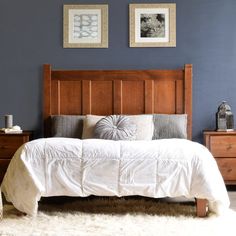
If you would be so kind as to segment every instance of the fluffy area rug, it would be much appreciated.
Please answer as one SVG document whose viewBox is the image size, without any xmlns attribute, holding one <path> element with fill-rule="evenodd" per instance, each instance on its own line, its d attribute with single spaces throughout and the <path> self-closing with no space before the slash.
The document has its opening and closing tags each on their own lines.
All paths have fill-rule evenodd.
<svg viewBox="0 0 236 236">
<path fill-rule="evenodd" d="M 37 217 L 31 217 L 20 214 L 12 205 L 5 204 L 3 219 L 0 223 L 0 235 L 5 236 L 11 236 L 15 235 L 23 236 L 27 235 L 34 236 L 48 235 L 67 236 L 123 236 L 173 236 L 196 236 L 194 235 L 210 236 L 235 235 L 236 229 L 236 212 L 232 210 L 221 216 L 210 215 L 205 218 L 197 218 L 195 215 L 195 207 L 193 203 L 174 203 L 165 202 L 155 199 L 134 197 L 124 198 L 105 198 L 92 197 L 88 198 L 47 199 L 40 202 L 39 209 Z"/>
</svg>

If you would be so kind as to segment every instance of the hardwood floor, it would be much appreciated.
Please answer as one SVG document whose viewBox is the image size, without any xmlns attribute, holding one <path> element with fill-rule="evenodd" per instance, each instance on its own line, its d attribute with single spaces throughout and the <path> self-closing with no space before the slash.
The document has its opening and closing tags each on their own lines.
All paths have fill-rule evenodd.
<svg viewBox="0 0 236 236">
<path fill-rule="evenodd" d="M 236 191 L 228 191 L 229 196 L 231 204 L 230 203 L 230 208 L 234 210 L 235 212 L 236 210 Z"/>
</svg>

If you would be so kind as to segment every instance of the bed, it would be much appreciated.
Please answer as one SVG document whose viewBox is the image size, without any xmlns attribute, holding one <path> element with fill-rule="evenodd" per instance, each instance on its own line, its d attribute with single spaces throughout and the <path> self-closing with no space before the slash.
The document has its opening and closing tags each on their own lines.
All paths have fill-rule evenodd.
<svg viewBox="0 0 236 236">
<path fill-rule="evenodd" d="M 30 215 L 37 215 L 38 201 L 43 197 L 64 195 L 85 197 L 90 195 L 105 196 L 119 196 L 138 195 L 155 198 L 184 196 L 188 198 L 196 197 L 197 216 L 205 216 L 208 210 L 219 213 L 229 208 L 229 200 L 223 180 L 216 163 L 210 152 L 202 145 L 191 141 L 192 131 L 192 65 L 188 64 L 179 69 L 167 70 L 55 70 L 47 63 L 44 67 L 44 90 L 43 94 L 44 102 L 43 114 L 44 124 L 44 138 L 31 141 L 17 150 L 10 164 L 2 184 L 2 190 L 8 201 L 12 202 L 17 209 Z M 166 121 L 166 117 L 170 120 L 174 117 L 185 121 L 186 131 L 185 137 L 161 136 L 159 131 L 154 128 Z M 55 119 L 68 118 L 83 118 L 83 128 L 79 136 L 63 135 L 63 131 L 68 133 L 68 127 L 62 131 L 55 130 Z M 109 140 L 102 138 L 106 136 L 92 137 L 91 127 L 99 131 L 97 135 L 104 135 L 104 122 L 118 121 L 124 125 L 126 129 L 119 140 Z M 145 121 L 151 117 L 152 121 L 156 119 L 151 129 L 150 122 Z M 90 130 L 90 135 L 80 138 L 81 134 L 85 136 L 86 131 Z M 150 137 L 150 132 L 156 134 L 159 138 Z M 113 131 L 118 123 L 112 123 Z M 165 125 L 164 132 L 169 129 Z M 148 136 L 142 136 L 146 132 Z M 124 136 L 129 138 L 123 140 Z M 71 131 L 75 130 L 74 125 Z M 175 129 L 171 128 L 170 133 Z"/>
</svg>

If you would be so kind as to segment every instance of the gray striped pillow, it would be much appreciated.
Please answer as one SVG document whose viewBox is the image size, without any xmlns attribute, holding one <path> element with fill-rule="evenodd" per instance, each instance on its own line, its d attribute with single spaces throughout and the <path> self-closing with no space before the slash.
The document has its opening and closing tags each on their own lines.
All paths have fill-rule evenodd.
<svg viewBox="0 0 236 236">
<path fill-rule="evenodd" d="M 153 136 L 152 139 L 159 139 L 176 138 L 180 138 L 187 139 L 187 114 L 153 114 L 154 130 Z"/>
<path fill-rule="evenodd" d="M 85 117 L 86 116 L 78 115 L 52 115 L 51 118 L 51 136 L 54 137 L 62 137 L 77 138 L 81 139 L 82 138 L 83 126 L 83 121 Z"/>
</svg>

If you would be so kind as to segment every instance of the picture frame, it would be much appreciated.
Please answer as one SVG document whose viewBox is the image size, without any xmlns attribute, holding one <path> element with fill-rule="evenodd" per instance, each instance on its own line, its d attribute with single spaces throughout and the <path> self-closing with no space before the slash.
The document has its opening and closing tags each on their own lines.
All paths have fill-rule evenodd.
<svg viewBox="0 0 236 236">
<path fill-rule="evenodd" d="M 63 5 L 63 47 L 66 48 L 108 48 L 108 5 L 106 4 L 87 5 L 83 4 L 77 4 L 73 5 Z"/>
<path fill-rule="evenodd" d="M 130 39 L 129 46 L 132 47 L 176 47 L 176 3 L 166 3 L 168 4 L 163 3 L 157 4 L 129 4 L 129 15 Z"/>
</svg>

